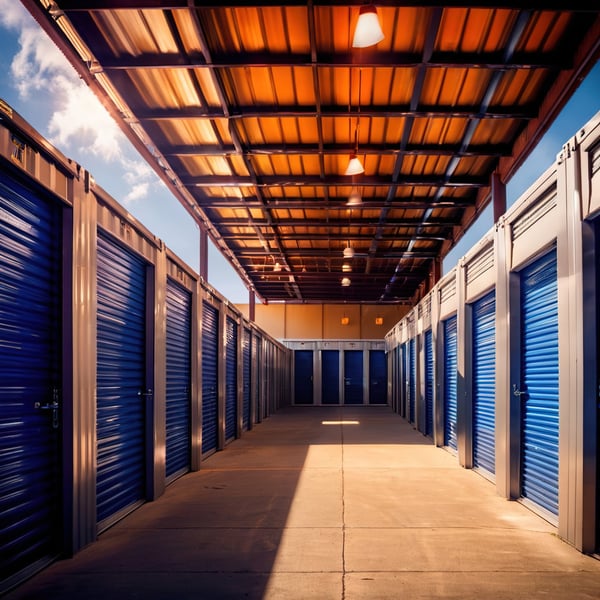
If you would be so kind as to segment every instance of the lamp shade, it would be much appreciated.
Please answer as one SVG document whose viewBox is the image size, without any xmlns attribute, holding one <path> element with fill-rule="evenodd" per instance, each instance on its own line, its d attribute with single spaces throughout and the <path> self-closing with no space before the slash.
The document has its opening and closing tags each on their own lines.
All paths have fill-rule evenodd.
<svg viewBox="0 0 600 600">
<path fill-rule="evenodd" d="M 352 175 L 356 175 L 364 173 L 364 168 L 362 164 L 355 154 L 352 154 L 345 172 L 345 175 L 351 176 Z"/>
<path fill-rule="evenodd" d="M 347 206 L 357 206 L 362 204 L 362 200 L 361 196 L 356 187 L 354 187 L 351 192 L 348 198 L 347 202 Z"/>
<path fill-rule="evenodd" d="M 371 5 L 360 7 L 359 16 L 355 30 L 353 39 L 352 46 L 358 48 L 362 48 L 372 46 L 383 40 L 385 37 L 381 28 L 376 8 Z"/>
<path fill-rule="evenodd" d="M 280 272 L 281 270 L 281 266 L 279 262 L 275 262 L 273 269 L 274 272 Z"/>
<path fill-rule="evenodd" d="M 341 285 L 344 287 L 346 287 L 350 286 L 351 282 L 351 280 L 347 277 L 343 277 L 341 281 Z"/>
<path fill-rule="evenodd" d="M 343 253 L 343 257 L 349 259 L 353 258 L 355 253 L 353 248 L 349 245 L 344 249 Z"/>
</svg>

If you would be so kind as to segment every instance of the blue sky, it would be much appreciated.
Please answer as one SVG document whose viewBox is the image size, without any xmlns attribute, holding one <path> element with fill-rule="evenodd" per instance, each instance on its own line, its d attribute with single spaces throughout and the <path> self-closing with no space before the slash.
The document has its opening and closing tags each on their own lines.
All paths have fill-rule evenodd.
<svg viewBox="0 0 600 600">
<path fill-rule="evenodd" d="M 87 87 L 78 77 L 63 56 L 20 3 L 13 0 L 0 0 L 0 97 L 64 154 L 80 164 L 93 175 L 97 183 L 119 202 L 146 227 L 165 242 L 168 247 L 195 270 L 199 269 L 199 230 L 193 219 L 167 189 L 151 168 L 139 155 Z M 527 161 L 507 186 L 507 201 L 508 207 L 554 162 L 564 143 L 600 110 L 600 63 L 598 63 Z M 208 282 L 233 303 L 248 303 L 248 291 L 229 263 L 210 243 Z M 456 263 L 493 225 L 492 210 L 485 209 L 476 222 L 444 260 L 443 273 L 448 272 Z"/>
</svg>

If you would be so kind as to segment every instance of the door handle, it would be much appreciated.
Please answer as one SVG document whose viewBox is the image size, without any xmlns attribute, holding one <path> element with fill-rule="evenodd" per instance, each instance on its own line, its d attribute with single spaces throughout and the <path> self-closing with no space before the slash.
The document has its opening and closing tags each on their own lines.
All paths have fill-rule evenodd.
<svg viewBox="0 0 600 600">
<path fill-rule="evenodd" d="M 153 396 L 153 390 L 150 388 L 148 388 L 145 392 L 140 390 L 139 392 L 138 390 L 138 396 L 145 396 L 143 397 Z"/>
<path fill-rule="evenodd" d="M 526 392 L 519 389 L 516 385 L 517 384 L 513 384 L 513 395 L 517 397 L 519 397 L 525 394 L 526 394 Z"/>
</svg>

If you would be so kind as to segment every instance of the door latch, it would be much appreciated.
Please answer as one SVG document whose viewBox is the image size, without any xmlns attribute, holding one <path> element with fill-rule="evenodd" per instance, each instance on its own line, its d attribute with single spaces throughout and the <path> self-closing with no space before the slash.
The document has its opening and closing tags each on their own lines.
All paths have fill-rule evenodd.
<svg viewBox="0 0 600 600">
<path fill-rule="evenodd" d="M 525 394 L 527 393 L 525 391 L 521 391 L 516 385 L 517 384 L 513 384 L 513 395 L 517 397 L 519 397 Z"/>
<path fill-rule="evenodd" d="M 34 402 L 34 408 L 37 409 L 47 411 L 52 411 L 52 427 L 56 430 L 59 426 L 59 421 L 58 416 L 59 404 L 57 400 L 52 401 L 54 402 L 43 404 L 39 402 Z"/>
</svg>

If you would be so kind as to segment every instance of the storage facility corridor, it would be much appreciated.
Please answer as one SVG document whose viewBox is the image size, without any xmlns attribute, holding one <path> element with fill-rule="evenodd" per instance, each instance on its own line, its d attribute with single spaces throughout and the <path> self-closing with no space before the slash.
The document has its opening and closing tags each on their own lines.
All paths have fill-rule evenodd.
<svg viewBox="0 0 600 600">
<path fill-rule="evenodd" d="M 200 471 L 184 475 L 168 487 L 163 497 L 145 504 L 100 536 L 99 540 L 71 558 L 57 562 L 7 596 L 7 600 L 141 598 L 146 600 L 239 598 L 345 600 L 409 598 L 413 600 L 437 598 L 550 599 L 597 598 L 600 587 L 600 562 L 575 550 L 555 535 L 555 529 L 520 503 L 498 497 L 492 484 L 473 470 L 461 469 L 452 453 L 438 448 L 388 407 L 291 407 L 282 409 L 230 445 L 226 451 L 213 454 Z"/>
</svg>

